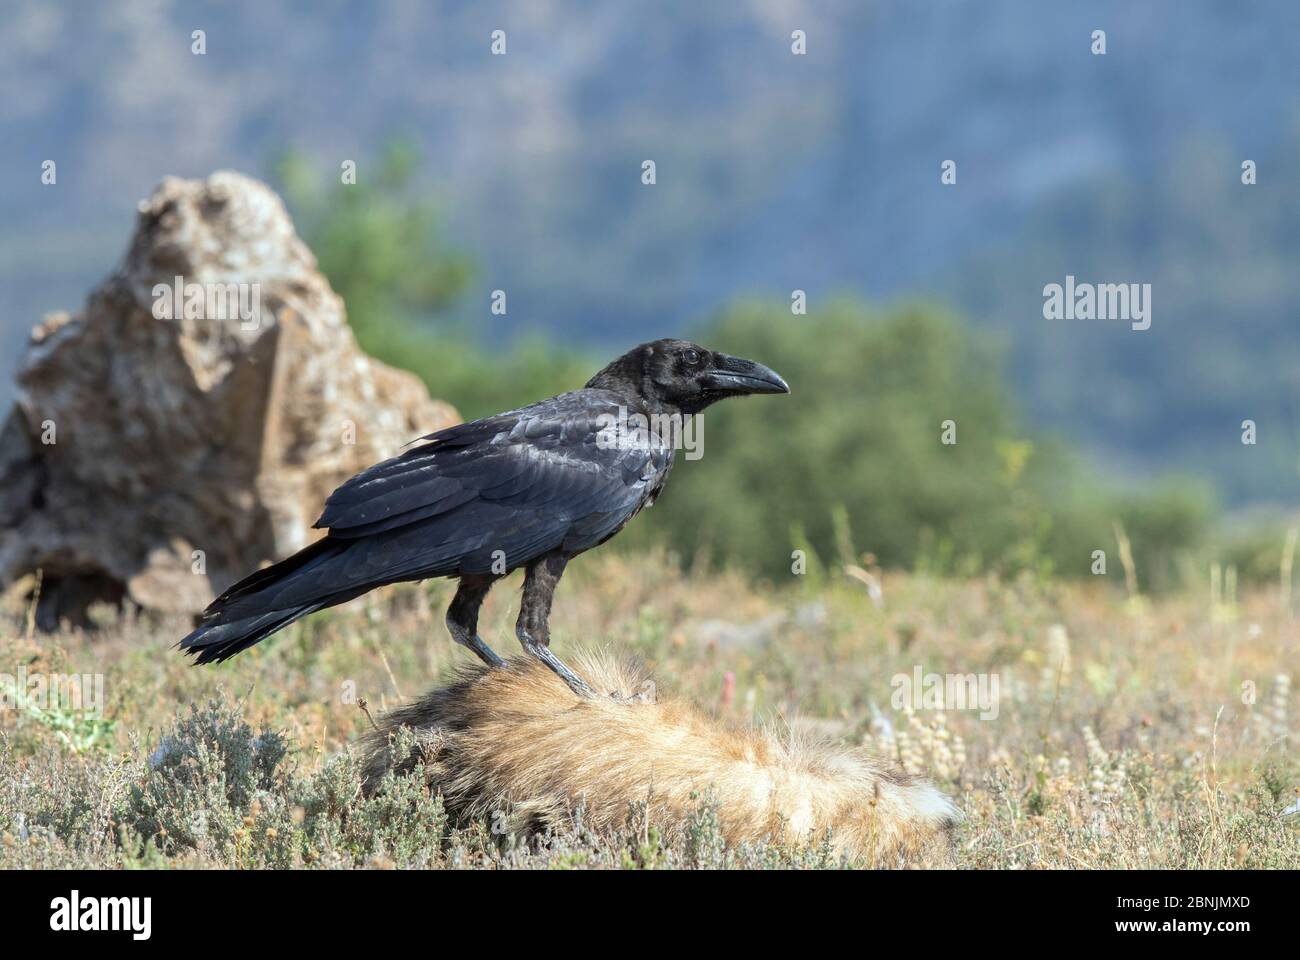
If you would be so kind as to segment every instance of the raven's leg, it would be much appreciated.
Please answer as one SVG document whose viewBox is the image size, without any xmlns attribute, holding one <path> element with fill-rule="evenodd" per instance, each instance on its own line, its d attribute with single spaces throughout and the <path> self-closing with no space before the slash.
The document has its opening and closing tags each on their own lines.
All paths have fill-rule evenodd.
<svg viewBox="0 0 1300 960">
<path fill-rule="evenodd" d="M 454 641 L 472 650 L 488 667 L 500 667 L 505 663 L 477 634 L 477 624 L 480 607 L 493 582 L 493 578 L 479 577 L 463 577 L 446 615 L 446 625 Z"/>
<path fill-rule="evenodd" d="M 561 555 L 553 555 L 534 562 L 527 567 L 520 612 L 517 624 L 517 636 L 526 652 L 539 659 L 564 680 L 573 692 L 584 698 L 594 698 L 596 694 L 591 687 L 575 674 L 549 650 L 549 629 L 548 620 L 555 589 L 567 563 L 567 558 Z"/>
</svg>

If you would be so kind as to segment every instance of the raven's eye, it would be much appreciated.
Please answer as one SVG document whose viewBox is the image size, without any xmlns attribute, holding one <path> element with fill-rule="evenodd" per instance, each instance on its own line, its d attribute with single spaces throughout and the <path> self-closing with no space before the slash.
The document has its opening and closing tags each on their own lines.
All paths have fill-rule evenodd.
<svg viewBox="0 0 1300 960">
<path fill-rule="evenodd" d="M 688 349 L 683 354 L 683 358 L 686 364 L 692 366 L 697 365 L 700 361 L 700 355 L 696 350 Z"/>
</svg>

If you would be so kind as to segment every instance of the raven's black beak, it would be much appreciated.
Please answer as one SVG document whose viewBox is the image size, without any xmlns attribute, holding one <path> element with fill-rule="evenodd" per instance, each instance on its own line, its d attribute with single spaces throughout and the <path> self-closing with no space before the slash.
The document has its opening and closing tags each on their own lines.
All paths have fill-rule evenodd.
<svg viewBox="0 0 1300 960">
<path fill-rule="evenodd" d="M 789 393 L 789 386 L 777 373 L 762 364 L 749 360 L 716 353 L 714 366 L 703 373 L 702 379 L 707 388 L 734 395 L 756 394 Z"/>
</svg>

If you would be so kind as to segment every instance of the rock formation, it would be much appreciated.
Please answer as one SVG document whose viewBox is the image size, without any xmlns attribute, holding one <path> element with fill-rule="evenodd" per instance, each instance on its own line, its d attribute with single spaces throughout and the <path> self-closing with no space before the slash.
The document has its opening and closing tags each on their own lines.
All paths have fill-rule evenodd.
<svg viewBox="0 0 1300 960">
<path fill-rule="evenodd" d="M 345 311 L 272 190 L 242 175 L 219 171 L 204 182 L 167 178 L 141 208 L 123 265 L 94 291 L 80 314 L 53 314 L 35 329 L 17 375 L 15 404 L 0 432 L 0 583 L 11 587 L 28 574 L 41 573 L 38 621 L 49 627 L 62 618 L 79 619 L 94 599 L 124 600 L 159 611 L 199 611 L 217 591 L 259 565 L 293 552 L 319 535 L 311 528 L 329 491 L 353 473 L 396 452 L 411 439 L 457 422 L 454 409 L 430 398 L 420 380 L 361 353 L 346 322 Z"/>
</svg>

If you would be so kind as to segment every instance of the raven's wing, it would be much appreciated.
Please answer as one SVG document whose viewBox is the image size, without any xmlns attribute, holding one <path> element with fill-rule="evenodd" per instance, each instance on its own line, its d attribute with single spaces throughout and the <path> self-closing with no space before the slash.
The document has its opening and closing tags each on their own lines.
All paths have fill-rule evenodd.
<svg viewBox="0 0 1300 960">
<path fill-rule="evenodd" d="M 557 548 L 576 553 L 596 545 L 619 530 L 659 488 L 671 465 L 672 451 L 656 434 L 633 424 L 611 431 L 611 424 L 621 423 L 618 403 L 602 391 L 584 390 L 430 435 L 428 442 L 369 469 L 342 485 L 329 498 L 316 527 L 328 527 L 330 539 L 349 541 L 345 569 L 332 569 L 335 590 L 365 583 L 451 574 L 479 574 L 517 568 Z"/>
<path fill-rule="evenodd" d="M 437 576 L 499 573 L 516 568 L 558 548 L 576 554 L 612 536 L 656 494 L 672 465 L 672 449 L 645 427 L 610 428 L 621 421 L 617 398 L 603 390 L 582 390 L 487 419 L 453 427 L 425 438 L 428 442 L 369 469 L 342 485 L 329 497 L 317 527 L 329 527 L 328 535 L 295 555 L 234 584 L 209 606 L 199 627 L 181 642 L 201 662 L 226 659 L 310 612 L 346 601 L 382 584 Z"/>
</svg>

